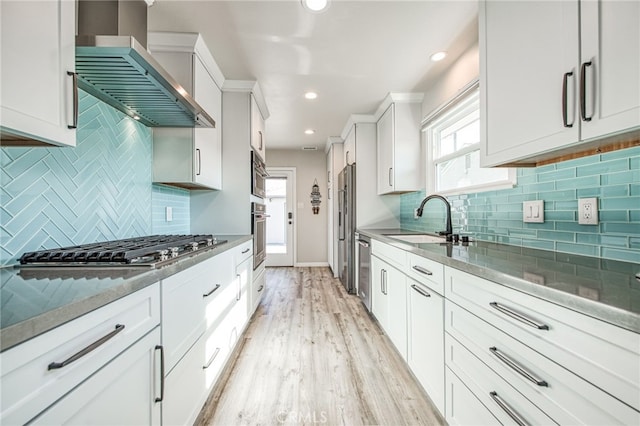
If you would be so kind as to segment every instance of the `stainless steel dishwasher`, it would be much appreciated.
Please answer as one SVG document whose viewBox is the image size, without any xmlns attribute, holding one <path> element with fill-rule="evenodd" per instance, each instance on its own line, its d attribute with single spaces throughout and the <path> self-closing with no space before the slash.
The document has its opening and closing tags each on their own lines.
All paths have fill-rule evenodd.
<svg viewBox="0 0 640 426">
<path fill-rule="evenodd" d="M 358 259 L 359 259 L 358 270 L 358 295 L 369 312 L 371 311 L 371 278 L 370 274 L 371 262 L 371 241 L 369 237 L 357 234 L 356 238 L 358 243 L 359 254 Z"/>
</svg>

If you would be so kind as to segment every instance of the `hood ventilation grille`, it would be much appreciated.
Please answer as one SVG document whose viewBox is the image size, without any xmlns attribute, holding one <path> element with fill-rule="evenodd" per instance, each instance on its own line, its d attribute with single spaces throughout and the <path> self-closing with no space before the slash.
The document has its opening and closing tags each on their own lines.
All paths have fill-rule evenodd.
<svg viewBox="0 0 640 426">
<path fill-rule="evenodd" d="M 148 127 L 215 127 L 215 122 L 191 97 L 155 60 L 134 38 L 125 36 L 79 36 L 76 40 L 76 70 L 78 74 L 78 84 L 80 88 L 128 115 L 137 119 Z"/>
<path fill-rule="evenodd" d="M 78 75 L 78 87 L 149 127 L 215 127 L 215 122 L 186 91 L 151 55 L 146 49 L 147 27 L 147 2 L 140 0 L 79 0 L 77 5 L 79 34 L 76 38 L 76 71 Z"/>
</svg>

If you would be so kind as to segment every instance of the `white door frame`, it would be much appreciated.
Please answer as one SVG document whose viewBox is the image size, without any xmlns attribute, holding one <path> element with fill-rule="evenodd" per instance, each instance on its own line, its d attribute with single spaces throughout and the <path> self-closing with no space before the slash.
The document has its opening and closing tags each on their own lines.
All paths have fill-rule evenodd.
<svg viewBox="0 0 640 426">
<path fill-rule="evenodd" d="M 291 178 L 291 188 L 292 188 L 290 196 L 291 202 L 290 210 L 293 214 L 293 219 L 291 240 L 292 266 L 297 265 L 297 253 L 296 249 L 297 235 L 297 221 L 298 219 L 296 195 L 296 167 L 267 167 L 266 169 L 269 176 L 276 177 L 284 177 Z M 265 264 L 267 266 L 274 266 L 269 264 L 269 254 L 267 254 Z"/>
</svg>

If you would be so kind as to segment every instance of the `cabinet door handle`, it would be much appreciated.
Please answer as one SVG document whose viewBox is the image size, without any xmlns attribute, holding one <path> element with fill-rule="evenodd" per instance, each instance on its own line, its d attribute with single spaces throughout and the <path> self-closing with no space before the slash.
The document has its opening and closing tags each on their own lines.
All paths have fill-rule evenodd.
<svg viewBox="0 0 640 426">
<path fill-rule="evenodd" d="M 573 123 L 569 124 L 567 114 L 568 114 L 567 110 L 568 104 L 567 92 L 568 90 L 567 85 L 569 77 L 573 76 L 573 72 L 568 72 L 563 75 L 562 96 L 562 113 L 563 123 L 564 127 L 571 128 L 573 125 Z"/>
<path fill-rule="evenodd" d="M 381 269 L 380 272 L 380 279 L 381 289 L 381 293 L 384 294 L 384 269 Z"/>
<path fill-rule="evenodd" d="M 125 326 L 126 325 L 118 324 L 115 326 L 115 330 L 102 337 L 65 360 L 61 362 L 51 362 L 48 366 L 47 370 L 59 369 L 64 367 L 68 365 L 81 358 L 102 345 L 119 333 L 124 330 Z"/>
<path fill-rule="evenodd" d="M 72 76 L 73 84 L 73 124 L 68 126 L 69 129 L 76 129 L 78 125 L 79 108 L 78 91 L 78 80 L 77 73 L 71 71 L 67 71 L 67 76 Z"/>
<path fill-rule="evenodd" d="M 392 172 L 393 168 L 389 168 L 388 177 L 389 186 L 391 187 L 393 186 L 392 179 Z"/>
<path fill-rule="evenodd" d="M 349 151 L 346 151 L 346 163 L 348 166 L 349 162 Z"/>
<path fill-rule="evenodd" d="M 430 271 L 418 265 L 415 265 L 411 268 L 422 274 L 430 276 L 434 274 Z"/>
<path fill-rule="evenodd" d="M 196 174 L 198 177 L 201 173 L 201 153 L 200 149 L 196 149 L 197 166 L 197 170 Z"/>
<path fill-rule="evenodd" d="M 259 135 L 259 150 L 262 151 L 263 147 L 263 135 L 262 131 L 258 131 Z"/>
<path fill-rule="evenodd" d="M 592 62 L 588 61 L 583 63 L 581 67 L 580 84 L 580 93 L 581 113 L 581 117 L 583 121 L 591 121 L 592 117 L 587 117 L 586 112 L 586 68 L 592 66 Z"/>
<path fill-rule="evenodd" d="M 384 270 L 384 294 L 387 295 L 388 293 L 388 277 L 387 270 Z"/>
<path fill-rule="evenodd" d="M 327 182 L 330 183 L 331 183 L 331 180 L 330 171 L 327 171 Z"/>
<path fill-rule="evenodd" d="M 242 254 L 245 254 L 249 252 L 251 250 L 248 248 L 244 250 L 240 253 Z"/>
<path fill-rule="evenodd" d="M 514 422 L 520 426 L 527 426 L 530 424 L 524 420 L 521 415 L 520 415 L 511 407 L 494 391 L 489 393 L 490 396 L 496 403 L 508 416 L 512 418 Z"/>
<path fill-rule="evenodd" d="M 161 345 L 156 345 L 155 348 L 156 352 L 158 349 L 160 352 L 160 366 L 161 382 L 160 397 L 155 397 L 155 402 L 162 402 L 164 398 L 165 384 L 165 366 L 164 347 Z"/>
<path fill-rule="evenodd" d="M 216 284 L 216 286 L 211 290 L 207 293 L 203 294 L 203 298 L 205 298 L 209 296 L 219 289 L 221 286 L 221 284 Z"/>
<path fill-rule="evenodd" d="M 539 386 L 548 387 L 548 383 L 545 381 L 537 378 L 530 373 L 521 366 L 518 363 L 499 351 L 496 347 L 490 347 L 489 349 L 494 356 L 495 356 L 502 362 L 529 381 Z"/>
<path fill-rule="evenodd" d="M 426 297 L 431 297 L 431 295 L 427 292 L 416 285 L 412 283 L 411 288 L 413 289 L 420 294 Z"/>
<path fill-rule="evenodd" d="M 220 352 L 220 348 L 216 348 L 216 349 L 212 356 L 208 361 L 203 367 L 203 369 L 205 369 L 209 368 L 219 353 Z"/>
<path fill-rule="evenodd" d="M 241 275 L 239 274 L 237 274 L 237 280 L 238 284 L 237 291 L 236 299 L 238 302 L 241 298 L 241 284 L 242 286 L 241 279 Z"/>
<path fill-rule="evenodd" d="M 258 293 L 262 291 L 264 289 L 264 285 L 261 285 L 258 289 L 257 291 Z"/>
<path fill-rule="evenodd" d="M 531 327 L 541 330 L 549 330 L 549 327 L 546 325 L 535 321 L 518 312 L 499 304 L 496 302 L 490 302 L 489 305 L 493 308 L 506 315 L 510 317 Z"/>
</svg>

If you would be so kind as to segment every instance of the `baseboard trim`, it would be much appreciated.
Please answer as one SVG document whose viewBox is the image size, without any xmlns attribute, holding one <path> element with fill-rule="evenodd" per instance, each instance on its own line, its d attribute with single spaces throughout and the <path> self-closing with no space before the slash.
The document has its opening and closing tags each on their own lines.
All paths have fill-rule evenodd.
<svg viewBox="0 0 640 426">
<path fill-rule="evenodd" d="M 299 262 L 295 264 L 295 267 L 328 267 L 330 263 L 326 262 Z"/>
</svg>

